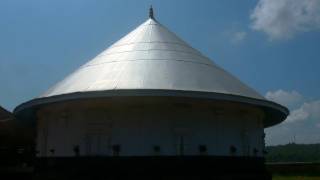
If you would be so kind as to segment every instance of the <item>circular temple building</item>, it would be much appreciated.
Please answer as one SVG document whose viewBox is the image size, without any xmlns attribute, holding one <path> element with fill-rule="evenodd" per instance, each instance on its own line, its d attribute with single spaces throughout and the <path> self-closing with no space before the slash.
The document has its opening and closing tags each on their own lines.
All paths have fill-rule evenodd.
<svg viewBox="0 0 320 180">
<path fill-rule="evenodd" d="M 246 176 L 246 174 L 266 174 L 264 166 L 265 145 L 264 140 L 264 128 L 272 126 L 285 120 L 289 112 L 287 108 L 267 100 L 254 90 L 246 85 L 185 42 L 155 19 L 151 8 L 149 14 L 149 18 L 142 24 L 40 96 L 18 106 L 13 113 L 21 120 L 36 124 L 36 159 L 38 170 L 47 172 L 51 168 L 64 172 L 76 173 L 70 169 L 78 169 L 77 174 L 88 174 L 93 171 L 114 176 L 121 174 L 147 174 L 156 176 L 181 174 L 186 176 L 201 175 L 213 177 Z"/>
</svg>

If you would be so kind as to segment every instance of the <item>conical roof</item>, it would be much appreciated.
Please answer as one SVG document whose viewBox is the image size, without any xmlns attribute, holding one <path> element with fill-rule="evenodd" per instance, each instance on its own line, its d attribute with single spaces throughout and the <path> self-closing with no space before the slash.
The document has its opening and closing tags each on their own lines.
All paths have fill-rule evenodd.
<svg viewBox="0 0 320 180">
<path fill-rule="evenodd" d="M 111 92 L 119 97 L 119 93 L 124 91 L 137 92 L 147 92 L 146 95 L 153 95 L 161 93 L 168 95 L 173 91 L 175 96 L 179 92 L 187 93 L 189 92 L 196 96 L 204 93 L 211 98 L 236 101 L 260 105 L 264 103 L 268 102 L 270 106 L 275 106 L 287 114 L 287 109 L 279 105 L 265 100 L 264 97 L 218 66 L 212 61 L 193 48 L 168 29 L 153 18 L 153 14 L 150 14 L 150 18 L 135 29 L 94 58 L 89 61 L 59 83 L 58 83 L 32 102 L 28 102 L 19 107 L 15 110 L 20 110 L 32 106 L 35 102 L 39 105 L 43 102 L 49 102 L 57 100 L 61 101 L 73 98 L 77 98 L 76 95 L 83 97 L 103 96 Z"/>
<path fill-rule="evenodd" d="M 178 37 L 154 19 L 150 18 L 148 20 L 93 59 L 82 66 L 73 73 L 39 97 L 46 97 L 77 92 L 103 91 L 110 90 L 133 89 L 152 89 L 175 90 L 194 91 L 211 92 L 229 94 L 244 96 L 253 98 L 264 99 L 259 94 L 241 82 L 236 78 L 224 70 L 219 67 L 206 57 Z"/>
</svg>

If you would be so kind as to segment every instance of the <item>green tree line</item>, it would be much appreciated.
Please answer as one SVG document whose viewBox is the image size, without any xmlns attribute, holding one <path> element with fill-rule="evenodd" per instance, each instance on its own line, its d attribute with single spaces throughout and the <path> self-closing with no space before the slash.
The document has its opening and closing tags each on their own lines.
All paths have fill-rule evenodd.
<svg viewBox="0 0 320 180">
<path fill-rule="evenodd" d="M 284 145 L 270 146 L 266 147 L 267 152 L 266 159 L 267 162 L 320 162 L 320 144 L 299 144 L 292 143 Z"/>
</svg>

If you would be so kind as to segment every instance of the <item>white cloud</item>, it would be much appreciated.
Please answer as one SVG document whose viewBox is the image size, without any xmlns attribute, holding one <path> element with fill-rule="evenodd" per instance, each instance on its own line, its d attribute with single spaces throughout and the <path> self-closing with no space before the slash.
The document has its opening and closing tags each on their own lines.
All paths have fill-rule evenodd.
<svg viewBox="0 0 320 180">
<path fill-rule="evenodd" d="M 267 99 L 286 105 L 286 103 L 290 110 L 290 114 L 284 122 L 278 125 L 265 129 L 267 135 L 266 140 L 267 145 L 284 144 L 291 142 L 300 143 L 316 143 L 320 142 L 320 130 L 319 132 L 320 124 L 320 100 L 305 101 L 308 98 L 304 98 L 301 94 L 296 91 L 290 91 L 278 90 L 273 92 L 271 91 L 265 94 Z M 293 107 L 292 104 L 297 104 Z M 288 106 L 289 103 L 292 106 Z"/>
<path fill-rule="evenodd" d="M 300 108 L 293 110 L 286 120 L 288 122 L 292 122 L 301 121 L 309 119 L 320 120 L 320 100 L 318 100 L 309 102 L 303 104 Z"/>
<path fill-rule="evenodd" d="M 285 122 L 294 122 L 296 121 L 307 120 L 305 119 L 309 118 L 310 114 L 307 111 L 306 112 L 302 106 L 298 109 L 294 109 L 296 110 L 291 111 L 290 115 L 288 116 Z"/>
<path fill-rule="evenodd" d="M 320 100 L 317 100 L 308 102 L 304 102 L 304 99 L 302 95 L 296 91 L 285 91 L 281 89 L 274 91 L 270 91 L 266 93 L 265 97 L 270 100 L 278 103 L 288 107 L 291 111 L 290 114 L 285 121 L 287 123 L 302 121 L 309 119 L 319 119 L 320 121 Z"/>
<path fill-rule="evenodd" d="M 230 40 L 234 43 L 237 43 L 242 41 L 246 38 L 247 34 L 246 32 L 242 31 L 236 31 L 238 32 L 234 32 L 232 35 L 232 39 Z"/>
<path fill-rule="evenodd" d="M 273 101 L 274 101 L 285 106 L 292 107 L 298 104 L 302 103 L 303 99 L 303 96 L 299 93 L 296 91 L 290 91 L 292 92 L 281 90 L 283 89 L 281 89 L 274 91 L 270 91 L 266 93 L 265 97 L 270 100 Z"/>
<path fill-rule="evenodd" d="M 250 17 L 252 21 L 252 29 L 266 33 L 271 39 L 287 39 L 291 37 L 300 32 L 306 32 L 311 30 L 320 29 L 320 0 L 259 0 L 259 1 L 254 10 L 251 14 Z"/>
</svg>

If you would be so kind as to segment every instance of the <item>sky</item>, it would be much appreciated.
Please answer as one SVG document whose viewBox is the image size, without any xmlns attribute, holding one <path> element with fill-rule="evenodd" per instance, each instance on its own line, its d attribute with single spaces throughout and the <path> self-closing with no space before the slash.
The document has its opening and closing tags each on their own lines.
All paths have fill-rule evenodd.
<svg viewBox="0 0 320 180">
<path fill-rule="evenodd" d="M 0 105 L 11 111 L 18 105 L 39 95 L 83 64 L 91 59 L 142 23 L 147 19 L 149 5 L 153 5 L 157 20 L 223 68 L 257 91 L 268 99 L 289 107 L 291 113 L 287 120 L 277 126 L 266 129 L 266 144 L 271 145 L 291 143 L 320 143 L 320 0 L 314 0 L 185 0 L 50 0 L 0 0 Z"/>
</svg>

